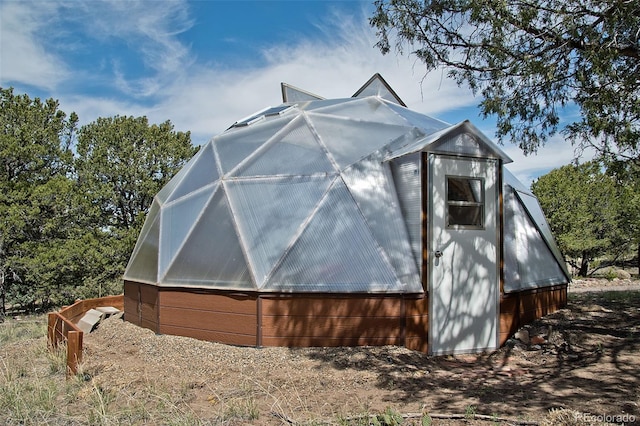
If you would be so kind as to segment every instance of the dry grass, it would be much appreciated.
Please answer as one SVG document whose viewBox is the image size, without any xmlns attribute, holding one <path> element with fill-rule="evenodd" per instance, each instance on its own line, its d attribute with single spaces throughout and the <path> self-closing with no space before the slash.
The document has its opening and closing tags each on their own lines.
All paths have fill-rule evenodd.
<svg viewBox="0 0 640 426">
<path fill-rule="evenodd" d="M 10 319 L 0 325 L 0 425 L 260 425 L 283 424 L 310 425 L 453 425 L 457 424 L 474 425 L 507 424 L 490 418 L 495 411 L 502 414 L 500 400 L 513 400 L 521 389 L 537 389 L 540 408 L 521 413 L 506 413 L 504 417 L 535 422 L 547 426 L 570 426 L 600 421 L 597 417 L 584 417 L 587 406 L 596 410 L 595 400 L 582 407 L 572 395 L 578 389 L 574 382 L 588 373 L 605 385 L 611 396 L 626 387 L 614 382 L 603 382 L 600 367 L 611 358 L 618 364 L 608 364 L 611 376 L 628 370 L 627 381 L 635 378 L 637 371 L 640 292 L 618 292 L 614 294 L 572 295 L 572 308 L 552 317 L 539 327 L 544 328 L 553 321 L 554 333 L 568 341 L 574 334 L 583 336 L 575 345 L 581 356 L 579 361 L 556 364 L 561 359 L 549 353 L 504 351 L 483 359 L 471 369 L 469 361 L 446 358 L 436 360 L 401 348 L 323 349 L 304 350 L 239 348 L 171 336 L 159 336 L 124 322 L 107 323 L 86 339 L 85 360 L 76 376 L 66 379 L 65 347 L 50 352 L 46 343 L 46 316 L 27 317 L 20 320 Z M 612 409 L 594 412 L 610 413 L 636 412 L 640 396 L 637 392 L 599 403 Z M 557 407 L 565 397 L 565 408 L 548 411 L 541 402 L 543 392 L 558 392 L 547 399 Z M 501 369 L 487 363 L 496 361 L 518 363 Z M 438 418 L 435 413 L 455 413 L 463 418 Z M 524 393 L 521 402 L 525 406 L 537 401 Z M 614 315 L 618 315 L 617 324 L 605 329 Z M 585 342 L 585 330 L 590 330 L 594 338 Z M 596 337 L 604 342 L 601 350 L 597 344 Z M 563 383 L 558 373 L 568 377 Z M 454 407 L 455 398 L 463 404 Z"/>
<path fill-rule="evenodd" d="M 106 425 L 137 424 L 198 425 L 202 424 L 189 408 L 185 401 L 150 383 L 144 383 L 137 388 L 121 389 L 98 382 L 81 369 L 78 375 L 66 379 L 66 348 L 63 344 L 54 350 L 47 349 L 46 334 L 46 316 L 35 316 L 18 320 L 10 318 L 0 325 L 0 425 Z"/>
</svg>

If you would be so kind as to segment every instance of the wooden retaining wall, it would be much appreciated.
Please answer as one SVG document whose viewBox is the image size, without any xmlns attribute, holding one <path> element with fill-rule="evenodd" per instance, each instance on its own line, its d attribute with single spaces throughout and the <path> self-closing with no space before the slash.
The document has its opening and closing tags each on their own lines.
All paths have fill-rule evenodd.
<svg viewBox="0 0 640 426">
<path fill-rule="evenodd" d="M 78 367 L 82 360 L 83 348 L 83 331 L 76 326 L 77 323 L 87 311 L 100 307 L 110 306 L 122 311 L 124 308 L 124 300 L 123 295 L 118 295 L 92 299 L 80 300 L 69 306 L 62 308 L 60 311 L 48 313 L 48 327 L 47 334 L 48 346 L 53 349 L 58 347 L 60 343 L 66 341 L 67 347 L 67 373 L 76 375 Z"/>
</svg>

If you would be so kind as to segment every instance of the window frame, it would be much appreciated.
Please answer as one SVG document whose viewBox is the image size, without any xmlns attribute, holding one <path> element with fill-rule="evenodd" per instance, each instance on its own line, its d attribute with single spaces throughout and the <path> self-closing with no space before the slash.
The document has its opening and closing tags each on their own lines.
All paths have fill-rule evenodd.
<svg viewBox="0 0 640 426">
<path fill-rule="evenodd" d="M 485 205 L 486 201 L 485 178 L 481 177 L 454 175 L 447 174 L 445 177 L 445 227 L 448 229 L 473 230 L 482 230 L 486 229 L 486 210 Z M 449 200 L 449 185 L 450 179 L 454 179 L 480 182 L 480 195 L 481 201 L 469 201 Z M 450 212 L 450 206 L 469 207 L 479 207 L 480 212 L 479 214 L 480 224 L 461 224 L 457 223 L 451 224 L 450 221 L 451 217 Z"/>
</svg>

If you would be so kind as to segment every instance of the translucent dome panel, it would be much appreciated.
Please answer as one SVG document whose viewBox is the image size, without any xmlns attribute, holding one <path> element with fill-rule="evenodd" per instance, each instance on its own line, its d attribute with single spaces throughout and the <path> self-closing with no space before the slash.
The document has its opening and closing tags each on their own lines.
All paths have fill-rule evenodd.
<svg viewBox="0 0 640 426">
<path fill-rule="evenodd" d="M 404 106 L 404 103 L 387 83 L 378 72 L 372 78 L 363 85 L 352 97 L 356 97 L 377 96 L 386 99 L 386 100 L 400 104 Z"/>
<path fill-rule="evenodd" d="M 312 213 L 332 181 L 329 177 L 302 178 L 279 178 L 229 181 L 225 182 L 230 202 L 247 255 L 249 259 L 256 284 L 260 288 L 273 267 L 289 245 L 293 242 L 303 224 Z"/>
<path fill-rule="evenodd" d="M 233 174 L 239 176 L 260 176 L 283 175 L 294 176 L 309 175 L 317 173 L 335 173 L 335 168 L 330 162 L 325 151 L 318 143 L 315 137 L 307 125 L 304 117 L 300 116 L 286 128 L 282 134 L 275 137 L 268 143 L 264 145 L 244 163 L 235 170 Z"/>
<path fill-rule="evenodd" d="M 374 97 L 368 97 L 366 98 L 330 106 L 315 111 L 325 114 L 338 116 L 366 121 L 398 125 L 408 125 L 407 121 L 397 114 L 384 103 Z"/>
<path fill-rule="evenodd" d="M 383 255 L 346 187 L 341 179 L 337 179 L 304 231 L 286 255 L 264 287 L 265 290 L 312 292 L 374 292 L 401 291 L 401 286 L 391 266 Z"/>
<path fill-rule="evenodd" d="M 213 152 L 212 144 L 209 143 L 202 147 L 194 161 L 190 166 L 186 173 L 182 176 L 178 184 L 167 200 L 168 203 L 179 198 L 196 190 L 212 183 L 219 179 L 219 176 Z"/>
<path fill-rule="evenodd" d="M 188 238 L 174 258 L 165 275 L 161 281 L 161 285 L 174 285 L 239 289 L 254 289 L 249 272 L 233 223 L 224 192 L 221 185 L 207 205 Z"/>
<path fill-rule="evenodd" d="M 161 215 L 160 248 L 160 263 L 159 270 L 160 276 L 163 276 L 176 254 L 185 242 L 190 230 L 194 227 L 207 202 L 213 196 L 216 186 L 209 187 L 182 198 L 163 207 Z"/>
<path fill-rule="evenodd" d="M 214 150 L 217 154 L 223 175 L 227 173 L 231 170 L 284 127 L 297 114 L 289 114 L 287 116 L 258 123 L 249 126 L 236 129 L 230 130 L 214 138 L 213 143 Z"/>
<path fill-rule="evenodd" d="M 550 249 L 558 263 L 562 265 L 566 275 L 569 276 L 562 254 L 555 243 L 551 230 L 548 224 L 541 207 L 536 197 L 522 192 L 516 191 L 516 194 L 526 211 L 531 217 L 534 223 Z"/>
<path fill-rule="evenodd" d="M 199 157 L 200 151 L 194 155 L 174 176 L 156 195 L 155 198 L 161 203 L 159 204 L 164 204 L 178 185 L 181 183 L 183 177 L 188 171 L 192 165 L 196 162 L 198 157 Z"/>
<path fill-rule="evenodd" d="M 323 98 L 319 96 L 298 88 L 290 85 L 286 83 L 281 83 L 281 89 L 283 97 L 283 102 L 287 103 L 288 102 L 290 103 L 319 100 L 322 100 Z"/>
<path fill-rule="evenodd" d="M 423 290 L 420 278 L 413 255 L 409 238 L 398 199 L 396 195 L 388 163 L 383 163 L 380 157 L 374 155 L 353 165 L 344 171 L 343 178 L 362 213 L 373 235 L 384 250 L 396 272 L 398 277 L 408 291 L 419 292 Z"/>
<path fill-rule="evenodd" d="M 396 139 L 411 131 L 411 128 L 407 127 L 345 119 L 318 114 L 310 113 L 309 117 L 320 138 L 342 170 L 343 169 L 373 152 L 389 144 Z"/>
<path fill-rule="evenodd" d="M 523 205 L 512 188 L 508 187 L 505 190 L 505 201 L 504 205 L 505 215 L 504 233 L 505 255 L 504 269 L 505 273 L 505 292 L 514 291 L 567 282 L 567 279 L 560 265 L 545 242 L 536 225 L 532 222 Z"/>
<path fill-rule="evenodd" d="M 426 134 L 430 134 L 439 130 L 449 127 L 451 125 L 442 121 L 416 112 L 391 102 L 386 105 L 406 121 L 409 125 L 421 128 Z"/>
<path fill-rule="evenodd" d="M 299 104 L 298 107 L 303 110 L 310 111 L 315 110 L 319 110 L 327 106 L 340 104 L 358 101 L 353 98 L 342 98 L 340 99 L 327 99 L 319 101 L 307 102 L 303 104 Z"/>
<path fill-rule="evenodd" d="M 158 202 L 154 201 L 148 214 L 125 272 L 124 277 L 127 280 L 133 280 L 155 284 L 158 277 L 158 261 L 160 218 L 160 208 Z"/>
</svg>

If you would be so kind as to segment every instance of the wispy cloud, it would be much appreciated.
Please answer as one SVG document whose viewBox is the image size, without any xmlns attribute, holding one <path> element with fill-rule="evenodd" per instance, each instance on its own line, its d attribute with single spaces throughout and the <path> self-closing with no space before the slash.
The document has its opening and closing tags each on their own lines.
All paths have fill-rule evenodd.
<svg viewBox="0 0 640 426">
<path fill-rule="evenodd" d="M 21 2 L 1 2 L 0 10 L 0 83 L 4 85 L 8 83 L 16 82 L 43 89 L 51 90 L 71 75 L 62 58 L 54 52 L 48 51 L 40 41 L 41 37 L 46 36 L 45 28 L 50 16 L 56 13 L 56 5 L 45 2 L 40 2 L 37 7 Z"/>
<path fill-rule="evenodd" d="M 536 154 L 525 156 L 519 148 L 514 145 L 504 147 L 506 152 L 514 161 L 506 167 L 527 187 L 534 181 L 551 170 L 568 164 L 575 160 L 581 163 L 593 159 L 596 154 L 594 150 L 587 150 L 580 152 L 561 136 L 557 135 L 549 139 L 544 146 L 540 148 Z"/>
<path fill-rule="evenodd" d="M 181 42 L 178 36 L 192 26 L 187 2 L 180 0 L 168 0 L 156 2 L 147 2 L 116 0 L 84 0 L 71 2 L 52 1 L 48 2 L 4 2 L 0 4 L 1 12 L 2 71 L 0 75 L 3 84 L 10 83 L 41 88 L 57 92 L 61 85 L 74 87 L 74 81 L 100 80 L 102 85 L 109 86 L 130 98 L 156 96 L 162 87 L 179 78 L 192 61 L 188 46 Z M 140 62 L 142 74 L 130 66 L 123 66 L 124 61 Z M 91 44 L 81 40 L 92 40 Z M 100 75 L 91 74 L 99 71 Z"/>
<path fill-rule="evenodd" d="M 311 38 L 302 33 L 285 44 L 264 46 L 259 63 L 233 70 L 226 66 L 197 63 L 195 54 L 178 37 L 194 25 L 185 1 L 144 2 L 117 0 L 66 2 L 49 3 L 44 17 L 22 3 L 7 3 L 14 8 L 10 21 L 18 28 L 17 22 L 30 22 L 14 38 L 22 37 L 34 53 L 21 64 L 15 64 L 13 74 L 18 82 L 27 85 L 41 84 L 67 105 L 75 109 L 83 121 L 97 118 L 93 114 L 109 115 L 143 113 L 156 120 L 170 119 L 182 130 L 192 130 L 194 137 L 201 140 L 223 130 L 237 119 L 261 108 L 280 102 L 280 82 L 287 82 L 326 97 L 349 97 L 375 72 L 380 72 L 411 108 L 430 114 L 473 105 L 474 101 L 469 92 L 436 74 L 424 76 L 420 66 L 414 66 L 413 59 L 392 55 L 382 56 L 375 46 L 375 33 L 369 26 L 365 9 L 355 14 L 344 14 L 337 8 L 333 14 L 314 23 L 324 36 Z M 47 66 L 38 66 L 42 75 L 36 78 L 24 71 L 37 63 L 37 53 L 46 51 L 47 35 L 29 29 L 46 24 L 59 39 L 56 49 L 64 49 L 73 36 L 59 29 L 70 27 L 103 46 L 121 45 L 126 50 L 116 57 L 102 56 L 90 71 L 83 61 L 71 66 L 54 53 L 40 57 L 47 60 Z M 93 84 L 111 85 L 113 94 L 78 93 L 75 81 L 93 80 Z M 142 61 L 145 73 L 135 75 L 127 61 Z M 52 80 L 45 69 L 65 71 Z M 18 58 L 17 52 L 6 56 L 3 48 L 3 57 Z M 78 51 L 87 46 L 72 46 Z M 97 70 L 101 75 L 91 75 L 92 70 Z M 55 89 L 64 82 L 64 88 Z"/>
<path fill-rule="evenodd" d="M 425 77 L 419 64 L 414 67 L 414 59 L 392 55 L 383 56 L 375 47 L 375 34 L 368 25 L 366 15 L 343 15 L 336 11 L 334 15 L 316 23 L 326 35 L 311 39 L 302 36 L 287 44 L 267 46 L 262 51 L 263 59 L 258 66 L 240 69 L 212 68 L 199 64 L 192 64 L 188 77 L 166 88 L 166 97 L 156 105 L 154 113 L 170 117 L 177 126 L 193 130 L 195 140 L 212 136 L 225 129 L 237 119 L 270 105 L 276 105 L 281 102 L 280 83 L 285 82 L 325 97 L 349 97 L 376 72 L 380 72 L 404 101 L 414 109 L 429 114 L 437 114 L 448 110 L 476 105 L 476 101 L 468 90 L 458 88 L 455 83 L 436 74 Z"/>
<path fill-rule="evenodd" d="M 63 18 L 82 28 L 83 33 L 105 45 L 123 45 L 130 53 L 128 60 L 139 60 L 142 64 L 145 73 L 142 77 L 125 71 L 120 57 L 111 58 L 113 83 L 120 91 L 134 97 L 156 96 L 171 80 L 179 78 L 192 61 L 189 47 L 180 41 L 178 36 L 191 28 L 193 22 L 189 15 L 188 2 L 181 0 L 167 0 L 159 2 L 145 2 L 130 0 L 102 0 L 65 3 L 63 9 L 69 13 Z"/>
<path fill-rule="evenodd" d="M 77 111 L 82 123 L 113 115 L 147 115 L 153 123 L 171 119 L 178 130 L 191 131 L 194 143 L 202 143 L 225 129 L 235 121 L 267 106 L 280 104 L 280 83 L 285 82 L 325 97 L 349 97 L 375 72 L 381 73 L 403 100 L 414 110 L 440 118 L 446 114 L 452 122 L 469 118 L 491 138 L 494 133 L 493 122 L 477 119 L 476 100 L 468 89 L 459 87 L 442 72 L 424 73 L 424 68 L 414 58 L 392 54 L 384 56 L 374 47 L 376 40 L 374 30 L 369 27 L 366 5 L 360 13 L 346 14 L 338 8 L 329 17 L 318 17 L 314 23 L 317 35 L 299 34 L 277 44 L 262 43 L 258 59 L 232 68 L 221 61 L 202 63 L 180 36 L 194 26 L 194 20 L 185 1 L 144 2 L 118 0 L 65 3 L 39 2 L 36 9 L 32 3 L 0 2 L 2 21 L 2 84 L 12 81 L 49 90 L 52 96 L 58 98 L 64 111 Z M 515 161 L 510 168 L 526 185 L 550 168 L 568 163 L 574 156 L 573 147 L 556 136 L 536 156 L 524 157 L 516 146 L 503 147 Z M 111 48 L 90 67 L 83 60 L 63 62 L 62 49 L 80 52 L 89 47 L 79 42 L 67 28 L 82 32 L 82 40 L 90 39 Z M 99 93 L 87 91 L 78 85 L 79 81 L 101 87 Z M 139 61 L 142 67 L 132 67 L 130 61 Z M 55 44 L 48 39 L 48 34 L 55 34 Z"/>
</svg>

